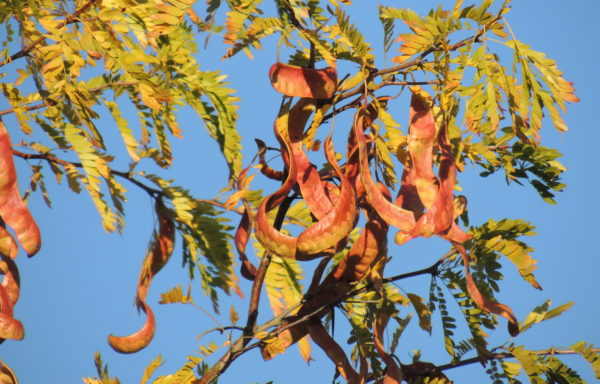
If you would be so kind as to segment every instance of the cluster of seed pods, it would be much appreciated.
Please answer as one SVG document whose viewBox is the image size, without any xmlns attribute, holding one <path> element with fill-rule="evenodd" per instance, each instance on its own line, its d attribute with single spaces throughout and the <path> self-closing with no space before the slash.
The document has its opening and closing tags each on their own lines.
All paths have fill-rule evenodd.
<svg viewBox="0 0 600 384">
<path fill-rule="evenodd" d="M 509 323 L 509 331 L 513 336 L 518 333 L 517 321 L 510 308 L 487 298 L 479 292 L 470 274 L 468 256 L 463 243 L 472 238 L 457 225 L 453 192 L 456 179 L 456 167 L 446 127 L 437 124 L 429 101 L 419 92 L 413 92 L 409 111 L 408 162 L 404 166 L 399 192 L 394 200 L 387 187 L 374 179 L 370 169 L 370 151 L 374 132 L 370 129 L 377 116 L 376 109 L 365 101 L 357 110 L 348 137 L 346 163 L 341 167 L 336 160 L 331 135 L 324 141 L 323 150 L 328 163 L 333 171 L 326 174 L 320 173 L 303 149 L 304 130 L 318 99 L 332 99 L 337 87 L 337 75 L 334 68 L 312 69 L 277 63 L 270 70 L 271 83 L 275 89 L 286 96 L 299 98 L 294 105 L 290 100 L 284 103 L 274 124 L 274 135 L 280 144 L 285 170 L 273 170 L 261 156 L 262 174 L 281 181 L 281 186 L 263 200 L 255 213 L 246 202 L 245 211 L 235 236 L 235 244 L 241 260 L 243 276 L 252 280 L 257 271 L 246 256 L 245 250 L 252 227 L 258 241 L 270 255 L 297 260 L 325 259 L 320 265 L 321 273 L 331 256 L 346 247 L 350 233 L 356 226 L 360 212 L 364 213 L 367 222 L 343 259 L 323 278 L 316 272 L 303 304 L 295 314 L 287 318 L 275 340 L 264 344 L 262 354 L 265 359 L 270 359 L 308 334 L 335 363 L 341 375 L 352 383 L 364 382 L 366 373 L 355 371 L 341 348 L 329 335 L 319 320 L 329 311 L 329 304 L 334 303 L 350 291 L 353 284 L 369 275 L 374 267 L 381 268 L 386 264 L 377 262 L 387 257 L 387 240 L 390 227 L 396 228 L 395 243 L 403 244 L 416 237 L 439 236 L 449 241 L 462 256 L 468 293 L 481 309 L 506 317 Z M 273 224 L 266 214 L 281 205 L 291 193 L 303 199 L 311 212 L 314 223 L 295 237 L 281 231 L 281 211 Z M 387 365 L 385 383 L 399 383 L 402 379 L 402 368 L 385 350 L 381 337 L 388 319 L 383 311 L 378 311 L 374 327 L 374 345 L 383 362 Z M 438 173 L 434 173 L 435 158 L 439 158 Z M 246 174 L 246 169 L 238 178 L 243 184 Z"/>
<path fill-rule="evenodd" d="M 0 343 L 7 339 L 21 340 L 24 336 L 24 329 L 22 323 L 13 317 L 14 313 L 13 309 L 19 298 L 20 282 L 18 270 L 14 260 L 19 250 L 17 242 L 5 226 L 11 227 L 19 244 L 29 257 L 37 253 L 41 246 L 41 238 L 39 229 L 21 197 L 18 187 L 16 170 L 13 161 L 12 146 L 9 134 L 4 124 L 0 118 L 0 274 L 3 275 L 0 285 Z"/>
</svg>

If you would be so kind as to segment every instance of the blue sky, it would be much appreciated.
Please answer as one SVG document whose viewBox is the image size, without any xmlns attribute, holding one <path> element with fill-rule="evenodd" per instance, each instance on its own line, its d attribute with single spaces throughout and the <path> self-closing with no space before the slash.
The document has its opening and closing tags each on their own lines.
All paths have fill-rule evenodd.
<svg viewBox="0 0 600 384">
<path fill-rule="evenodd" d="M 170 263 L 156 278 L 151 288 L 149 299 L 159 323 L 155 337 L 148 348 L 134 355 L 118 355 L 106 343 L 108 333 L 124 335 L 137 329 L 144 322 L 132 306 L 139 268 L 153 228 L 152 204 L 146 195 L 129 186 L 126 227 L 122 236 L 105 234 L 93 205 L 86 195 L 74 195 L 64 186 L 54 186 L 48 175 L 53 208 L 48 210 L 39 195 L 33 195 L 29 204 L 43 234 L 43 248 L 32 260 L 20 255 L 17 261 L 22 278 L 21 297 L 15 309 L 16 315 L 26 326 L 26 339 L 20 342 L 7 340 L 0 348 L 0 358 L 15 370 L 22 383 L 77 383 L 85 376 L 94 376 L 93 355 L 100 350 L 112 373 L 126 383 L 139 382 L 145 366 L 160 353 L 165 363 L 158 373 L 171 373 L 184 364 L 186 357 L 198 349 L 196 335 L 217 325 L 200 311 L 189 306 L 157 304 L 159 294 L 180 283 L 187 285 L 187 273 L 181 266 L 178 246 Z M 479 178 L 468 172 L 461 180 L 461 185 L 469 198 L 471 223 L 478 225 L 492 218 L 521 218 L 534 222 L 538 235 L 529 240 L 540 263 L 536 275 L 544 290 L 540 292 L 531 289 L 507 265 L 500 300 L 511 305 L 521 320 L 535 306 L 550 298 L 556 306 L 571 300 L 576 302 L 570 311 L 517 337 L 514 341 L 533 349 L 568 346 L 582 339 L 600 346 L 598 326 L 600 294 L 595 282 L 600 267 L 597 229 L 600 209 L 595 201 L 600 185 L 597 166 L 599 134 L 597 124 L 600 108 L 598 68 L 600 40 L 595 29 L 600 3 L 595 0 L 580 0 L 576 2 L 517 0 L 507 18 L 517 38 L 557 60 L 567 79 L 574 82 L 581 103 L 571 105 L 565 119 L 571 131 L 559 135 L 548 123 L 542 133 L 545 145 L 556 148 L 565 155 L 562 160 L 568 169 L 564 179 L 569 188 L 558 196 L 556 207 L 544 203 L 531 188 L 514 185 L 507 187 L 502 177 Z M 239 126 L 248 160 L 254 149 L 253 138 L 258 137 L 272 143 L 271 126 L 278 109 L 280 97 L 269 86 L 267 74 L 270 64 L 275 61 L 275 39 L 267 40 L 263 52 L 256 52 L 254 61 L 241 54 L 225 62 L 219 60 L 224 48 L 214 36 L 208 51 L 198 54 L 203 70 L 222 69 L 241 98 Z M 185 140 L 173 139 L 174 167 L 172 177 L 202 198 L 212 198 L 226 183 L 226 174 L 217 145 L 211 141 L 196 116 L 183 113 L 180 121 Z M 330 382 L 333 370 L 329 360 L 321 353 L 315 352 L 316 361 L 306 366 L 292 347 L 290 353 L 265 363 L 255 350 L 237 360 L 222 378 L 222 383 L 251 383 L 272 380 L 276 383 Z M 407 247 L 393 251 L 395 260 L 389 273 L 401 273 L 430 265 L 448 247 L 440 242 L 420 240 Z M 423 348 L 425 358 L 440 364 L 448 361 L 438 331 L 431 336 L 419 330 L 416 322 L 409 327 L 401 344 L 399 357 L 407 362 L 413 348 Z M 373 46 L 380 47 L 383 33 L 377 19 L 376 1 L 355 0 L 350 13 Z M 471 382 L 486 377 L 480 366 L 450 370 L 449 375 L 458 381 Z M 247 305 L 238 296 L 223 300 L 221 321 L 228 323 L 228 305 L 234 305 L 242 315 Z M 437 1 L 407 1 L 387 3 L 423 11 L 438 5 Z M 403 289 L 427 295 L 428 279 L 417 279 L 402 284 Z M 568 359 L 590 383 L 594 381 L 591 371 L 578 357 Z M 197 304 L 209 310 L 211 304 L 200 293 L 198 282 L 192 284 Z M 22 160 L 16 160 L 23 190 L 30 171 Z M 397 119 L 405 128 L 407 119 L 407 105 L 397 105 Z M 125 150 L 117 140 L 111 145 L 117 152 Z M 503 343 L 506 334 L 492 336 L 493 341 Z M 266 320 L 270 310 L 264 305 L 262 319 Z M 14 121 L 5 117 L 9 130 Z M 217 343 L 226 339 L 215 337 Z"/>
</svg>

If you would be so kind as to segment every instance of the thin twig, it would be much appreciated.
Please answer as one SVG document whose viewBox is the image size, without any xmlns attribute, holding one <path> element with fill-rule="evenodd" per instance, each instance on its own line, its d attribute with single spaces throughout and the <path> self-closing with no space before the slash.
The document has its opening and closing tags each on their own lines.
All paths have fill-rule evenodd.
<svg viewBox="0 0 600 384">
<path fill-rule="evenodd" d="M 61 159 L 48 153 L 30 154 L 18 151 L 19 150 L 12 149 L 13 155 L 27 160 L 32 160 L 36 159 L 43 160 L 49 163 L 59 164 L 63 166 L 72 166 L 78 168 L 83 168 L 83 164 L 78 162 L 73 162 Z M 151 196 L 155 197 L 158 196 L 164 196 L 164 191 L 150 187 L 134 178 L 130 173 L 116 170 L 109 168 L 109 174 L 123 178 L 142 189 Z M 218 201 L 205 199 L 196 199 L 196 201 L 212 205 L 220 208 L 227 209 L 227 207 L 222 203 Z M 241 210 L 237 209 L 229 208 L 229 210 L 241 214 Z"/>
<path fill-rule="evenodd" d="M 39 44 L 43 42 L 46 38 L 46 36 L 42 35 L 27 46 L 9 57 L 9 58 L 0 62 L 0 67 L 1 67 L 19 58 L 23 57 L 27 55 Z M 95 0 L 88 0 L 83 6 L 70 15 L 62 22 L 56 26 L 56 30 L 67 25 L 78 21 L 78 17 L 92 6 Z"/>
<path fill-rule="evenodd" d="M 73 162 L 64 160 L 47 153 L 31 154 L 24 153 L 14 149 L 12 149 L 13 155 L 20 157 L 26 160 L 38 159 L 47 161 L 49 163 L 59 164 L 63 166 L 72 166 L 78 168 L 83 168 L 83 164 L 78 162 Z M 109 173 L 112 175 L 121 177 L 141 188 L 150 195 L 154 197 L 155 196 L 164 195 L 164 192 L 160 190 L 152 188 L 135 179 L 127 172 L 118 171 L 111 168 L 109 168 Z"/>
<path fill-rule="evenodd" d="M 117 86 L 125 86 L 123 87 L 137 85 L 137 82 L 128 82 L 124 81 L 122 82 L 118 82 L 106 84 L 105 85 L 89 89 L 88 92 L 91 93 L 98 93 L 104 90 Z M 27 106 L 21 107 L 26 111 L 38 110 L 39 109 L 50 106 L 52 106 L 57 102 L 50 100 L 31 106 Z M 15 112 L 15 108 L 12 108 L 0 111 L 0 117 Z"/>
<path fill-rule="evenodd" d="M 479 357 L 474 357 L 469 359 L 459 360 L 459 361 L 438 366 L 437 370 L 441 371 L 455 368 L 475 363 L 480 363 L 481 361 Z M 543 349 L 545 350 L 531 351 L 534 355 L 567 355 L 580 354 L 573 350 L 569 350 Z M 493 353 L 486 356 L 489 359 L 493 359 L 498 360 L 510 358 L 516 358 L 513 354 L 509 352 L 502 353 Z M 590 350 L 595 353 L 600 352 L 600 348 L 594 348 Z"/>
</svg>

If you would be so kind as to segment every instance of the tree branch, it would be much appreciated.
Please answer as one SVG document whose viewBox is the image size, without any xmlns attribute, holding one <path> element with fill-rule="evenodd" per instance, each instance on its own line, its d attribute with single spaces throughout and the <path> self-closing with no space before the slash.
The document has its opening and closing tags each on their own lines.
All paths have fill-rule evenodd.
<svg viewBox="0 0 600 384">
<path fill-rule="evenodd" d="M 53 163 L 65 166 L 72 166 L 78 168 L 83 168 L 82 164 L 78 162 L 73 162 L 61 159 L 48 153 L 30 154 L 18 151 L 19 150 L 12 149 L 13 155 L 26 160 L 32 160 L 36 159 L 43 160 L 49 163 Z M 128 172 L 119 171 L 109 168 L 109 174 L 123 178 L 142 189 L 152 197 L 160 196 L 164 196 L 164 191 L 150 187 L 136 179 Z M 212 205 L 224 209 L 228 209 L 225 205 L 215 200 L 201 199 L 196 199 L 196 201 Z M 229 210 L 242 214 L 241 210 L 229 208 Z"/>
<path fill-rule="evenodd" d="M 88 92 L 93 93 L 98 93 L 104 90 L 117 86 L 125 86 L 123 87 L 137 85 L 137 82 L 128 82 L 124 81 L 122 82 L 118 82 L 106 84 L 105 85 L 89 89 Z M 56 103 L 54 100 L 49 102 L 42 102 L 42 103 L 30 106 L 24 106 L 23 109 L 27 111 L 37 110 L 52 105 L 52 103 Z M 4 110 L 0 111 L 0 117 L 15 112 L 14 108 Z"/>
<path fill-rule="evenodd" d="M 7 59 L 0 62 L 0 67 L 1 67 L 15 60 L 25 56 L 31 52 L 34 48 L 46 39 L 45 35 L 40 37 L 32 42 L 26 47 L 12 55 Z M 87 10 L 94 4 L 95 0 L 88 0 L 83 6 L 70 15 L 61 23 L 56 26 L 57 29 L 78 21 L 78 17 Z"/>
<path fill-rule="evenodd" d="M 441 371 L 455 368 L 475 363 L 480 363 L 481 361 L 479 357 L 474 357 L 469 359 L 459 360 L 459 361 L 438 366 L 437 370 Z M 563 349 L 565 350 L 545 349 L 544 350 L 532 351 L 531 352 L 536 355 L 567 355 L 580 354 L 573 350 Z M 485 357 L 489 359 L 494 359 L 498 360 L 510 358 L 516 358 L 513 354 L 509 352 L 505 352 L 503 353 L 493 353 Z M 596 353 L 600 352 L 600 348 L 594 348 L 590 351 Z"/>
</svg>

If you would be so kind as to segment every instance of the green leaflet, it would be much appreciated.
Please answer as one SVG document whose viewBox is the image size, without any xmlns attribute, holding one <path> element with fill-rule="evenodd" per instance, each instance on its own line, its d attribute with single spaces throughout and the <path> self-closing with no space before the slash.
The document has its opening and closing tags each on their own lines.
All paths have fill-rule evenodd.
<svg viewBox="0 0 600 384">
<path fill-rule="evenodd" d="M 501 254 L 507 257 L 517 268 L 523 279 L 531 284 L 534 288 L 541 289 L 533 274 L 537 261 L 531 257 L 531 253 L 535 250 L 525 243 L 517 239 L 523 236 L 530 236 L 536 234 L 532 231 L 536 228 L 529 223 L 523 220 L 514 220 L 504 219 L 497 222 L 491 220 L 479 227 L 472 228 L 470 232 L 474 235 L 472 253 L 475 254 L 482 263 L 494 264 L 499 258 Z"/>
<path fill-rule="evenodd" d="M 79 157 L 86 175 L 83 182 L 102 219 L 103 225 L 106 231 L 111 232 L 118 230 L 120 231 L 124 222 L 122 217 L 119 213 L 118 216 L 104 200 L 104 195 L 101 190 L 101 178 L 108 180 L 112 178 L 106 161 L 97 151 L 92 144 L 88 141 L 79 127 L 67 123 L 65 127 L 65 137 Z"/>
<path fill-rule="evenodd" d="M 246 50 L 251 47 L 258 49 L 261 48 L 260 40 L 275 33 L 282 31 L 283 25 L 279 18 L 256 18 L 251 24 L 243 36 L 239 36 L 233 47 L 229 48 L 227 52 L 223 57 L 223 59 L 227 59 L 235 55 L 242 50 Z"/>
<path fill-rule="evenodd" d="M 582 341 L 571 346 L 571 348 L 581 355 L 590 365 L 594 372 L 596 379 L 600 379 L 600 352 L 593 351 L 593 346 Z"/>
<path fill-rule="evenodd" d="M 140 160 L 139 151 L 141 146 L 140 145 L 136 138 L 135 138 L 127 120 L 123 117 L 117 103 L 105 100 L 104 103 L 112 115 L 118 128 L 120 132 L 128 153 L 132 160 L 136 162 Z"/>
<path fill-rule="evenodd" d="M 222 212 L 215 210 L 212 205 L 194 198 L 187 190 L 151 174 L 143 174 L 141 175 L 154 183 L 161 189 L 172 206 L 176 227 L 183 239 L 183 262 L 188 268 L 191 277 L 195 276 L 195 272 L 199 273 L 201 285 L 204 292 L 211 300 L 214 310 L 218 312 L 218 289 L 226 293 L 237 288 L 234 277 L 233 266 L 233 254 L 230 243 L 231 236 L 230 232 L 232 228 L 227 224 L 228 220 L 221 216 Z"/>
<path fill-rule="evenodd" d="M 189 84 L 189 89 L 185 89 L 184 96 L 187 101 L 201 118 L 211 137 L 217 141 L 229 167 L 231 179 L 241 171 L 242 160 L 241 147 L 241 139 L 236 129 L 237 107 L 234 103 L 238 100 L 233 94 L 233 90 L 226 88 L 227 83 L 223 81 L 226 76 L 222 75 L 217 71 L 198 72 L 194 84 Z"/>
<path fill-rule="evenodd" d="M 153 375 L 157 368 L 159 368 L 164 362 L 162 361 L 162 357 L 163 356 L 159 355 L 154 359 L 153 359 L 145 369 L 141 380 L 140 384 L 146 384 L 152 375 Z"/>
<path fill-rule="evenodd" d="M 191 286 L 188 286 L 188 292 L 184 295 L 182 290 L 181 285 L 177 285 L 177 286 L 164 293 L 161 293 L 161 299 L 158 304 L 170 304 L 177 303 L 184 304 L 193 303 L 193 300 L 191 296 Z"/>
<path fill-rule="evenodd" d="M 557 316 L 568 310 L 574 303 L 573 302 L 569 302 L 554 308 L 550 310 L 551 300 L 547 300 L 546 302 L 532 310 L 525 319 L 520 325 L 519 327 L 522 332 L 529 328 L 533 325 L 539 323 L 543 321 L 548 320 Z"/>
<path fill-rule="evenodd" d="M 336 6 L 333 14 L 337 22 L 337 25 L 332 26 L 329 38 L 349 48 L 351 57 L 355 59 L 358 63 L 367 64 L 372 64 L 374 60 L 374 56 L 371 53 L 371 48 L 369 44 L 365 42 L 364 36 L 362 34 L 350 21 L 349 17 L 340 6 Z"/>
</svg>

